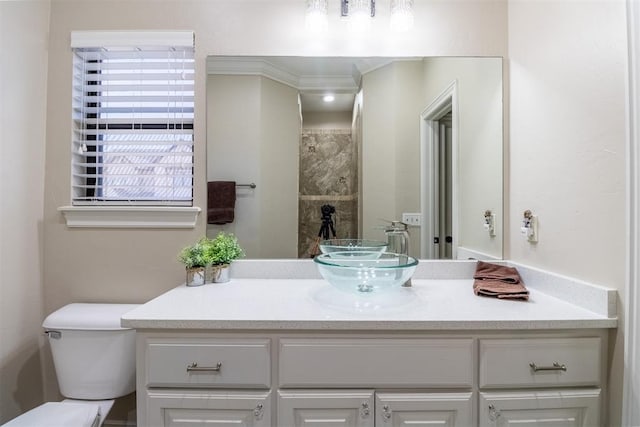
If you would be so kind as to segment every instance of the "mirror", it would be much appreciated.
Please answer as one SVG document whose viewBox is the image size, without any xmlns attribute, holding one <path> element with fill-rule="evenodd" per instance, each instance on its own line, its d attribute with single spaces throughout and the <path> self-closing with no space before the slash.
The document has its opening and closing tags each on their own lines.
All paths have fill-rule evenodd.
<svg viewBox="0 0 640 427">
<path fill-rule="evenodd" d="M 236 181 L 237 187 L 233 222 L 206 225 L 209 237 L 222 231 L 235 233 L 248 258 L 308 258 L 318 236 L 353 238 L 386 240 L 383 228 L 392 219 L 409 223 L 410 255 L 422 258 L 455 259 L 501 259 L 503 235 L 503 102 L 502 57 L 353 58 L 339 57 L 252 57 L 210 56 L 207 60 L 207 181 Z M 333 102 L 323 102 L 324 95 L 333 95 Z"/>
</svg>

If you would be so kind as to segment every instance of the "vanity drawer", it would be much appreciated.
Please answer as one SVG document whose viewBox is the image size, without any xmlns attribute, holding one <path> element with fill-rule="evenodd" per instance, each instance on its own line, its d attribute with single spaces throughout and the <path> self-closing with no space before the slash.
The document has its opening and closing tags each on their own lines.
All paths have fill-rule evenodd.
<svg viewBox="0 0 640 427">
<path fill-rule="evenodd" d="M 284 387 L 334 387 L 425 387 L 468 388 L 472 386 L 473 378 L 474 343 L 472 338 L 457 339 L 280 339 L 279 372 L 279 386 Z"/>
<path fill-rule="evenodd" d="M 148 387 L 214 387 L 270 388 L 270 339 L 150 339 L 146 345 L 146 375 Z"/>
<path fill-rule="evenodd" d="M 589 338 L 507 339 L 481 339 L 479 347 L 480 359 L 479 386 L 485 388 L 576 386 L 599 386 L 601 381 L 601 342 L 599 337 Z"/>
</svg>

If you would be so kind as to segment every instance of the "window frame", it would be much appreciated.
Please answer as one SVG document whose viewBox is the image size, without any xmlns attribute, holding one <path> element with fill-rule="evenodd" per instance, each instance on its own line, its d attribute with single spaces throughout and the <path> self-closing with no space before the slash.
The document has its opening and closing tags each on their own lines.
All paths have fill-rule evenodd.
<svg viewBox="0 0 640 427">
<path fill-rule="evenodd" d="M 132 203 L 128 200 L 112 201 L 102 200 L 85 203 L 75 201 L 73 171 L 70 188 L 72 201 L 71 205 L 58 208 L 65 220 L 68 227 L 110 228 L 194 228 L 201 208 L 194 206 L 194 175 L 193 171 L 195 154 L 195 113 L 189 124 L 191 131 L 191 171 L 190 200 L 172 201 L 152 201 L 138 200 Z M 84 48 L 109 46 L 118 49 L 134 46 L 185 46 L 190 45 L 193 50 L 194 34 L 190 31 L 170 31 L 166 32 L 150 31 L 73 31 L 71 35 L 71 48 Z M 193 67 L 194 74 L 193 83 L 195 88 L 195 61 Z M 192 100 L 195 110 L 195 89 Z M 99 180 L 99 176 L 86 178 Z M 181 176 L 166 175 L 175 179 Z M 92 145 L 94 152 L 97 145 Z M 74 163 L 71 159 L 72 169 Z M 130 123 L 133 129 L 134 123 Z"/>
</svg>

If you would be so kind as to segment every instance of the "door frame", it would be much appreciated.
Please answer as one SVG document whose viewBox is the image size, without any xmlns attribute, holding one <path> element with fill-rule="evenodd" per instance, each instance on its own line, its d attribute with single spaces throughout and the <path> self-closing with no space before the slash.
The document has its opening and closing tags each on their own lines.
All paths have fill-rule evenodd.
<svg viewBox="0 0 640 427">
<path fill-rule="evenodd" d="M 624 332 L 624 371 L 622 425 L 640 425 L 640 410 L 637 406 L 638 392 L 640 385 L 640 312 L 640 151 L 640 26 L 640 5 L 633 1 L 627 0 L 628 54 L 628 93 L 627 106 L 628 110 L 627 151 L 627 204 L 628 208 L 627 225 L 627 269 L 625 288 L 626 309 L 623 314 Z"/>
<path fill-rule="evenodd" d="M 452 115 L 452 239 L 452 259 L 457 259 L 458 229 L 458 156 L 459 145 L 458 136 L 458 81 L 454 80 L 420 113 L 420 201 L 422 216 L 422 225 L 420 233 L 420 258 L 434 259 L 435 251 L 433 241 L 436 233 L 435 220 L 437 213 L 435 208 L 437 204 L 435 197 L 437 193 L 436 186 L 438 182 L 436 153 L 439 142 L 439 119 L 451 110 Z"/>
</svg>

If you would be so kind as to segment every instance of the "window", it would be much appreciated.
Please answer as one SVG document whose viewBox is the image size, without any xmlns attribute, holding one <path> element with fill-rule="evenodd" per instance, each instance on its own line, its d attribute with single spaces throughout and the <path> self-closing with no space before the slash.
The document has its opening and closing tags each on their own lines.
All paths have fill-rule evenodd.
<svg viewBox="0 0 640 427">
<path fill-rule="evenodd" d="M 99 205 L 193 206 L 193 170 L 194 58 L 193 32 L 175 32 L 72 32 L 72 47 L 74 55 L 73 77 L 72 205 Z"/>
</svg>

